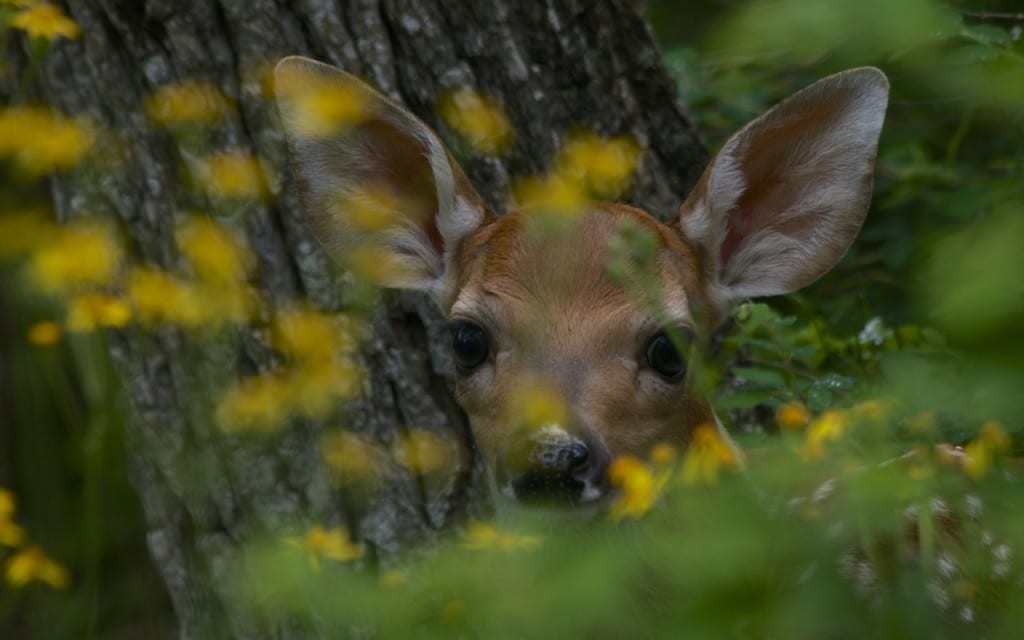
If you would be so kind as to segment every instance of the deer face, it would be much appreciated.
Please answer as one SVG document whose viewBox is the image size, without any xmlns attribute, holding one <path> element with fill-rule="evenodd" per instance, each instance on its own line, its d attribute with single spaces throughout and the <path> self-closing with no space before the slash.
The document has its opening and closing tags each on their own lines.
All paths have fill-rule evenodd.
<svg viewBox="0 0 1024 640">
<path fill-rule="evenodd" d="M 596 203 L 553 230 L 539 231 L 528 210 L 499 216 L 489 211 L 435 134 L 414 116 L 342 71 L 301 58 L 287 58 L 277 67 L 278 99 L 309 221 L 326 244 L 342 253 L 369 240 L 383 249 L 391 267 L 388 285 L 431 291 L 449 318 L 458 399 L 470 418 L 474 437 L 502 494 L 523 502 L 542 499 L 571 504 L 598 503 L 608 493 L 604 475 L 610 460 L 625 454 L 643 456 L 658 442 L 685 447 L 694 428 L 705 423 L 721 429 L 707 401 L 698 391 L 688 366 L 700 344 L 735 302 L 748 297 L 788 293 L 806 285 L 834 266 L 856 236 L 869 205 L 874 158 L 887 100 L 887 82 L 879 70 L 864 68 L 833 75 L 803 90 L 744 127 L 724 144 L 673 221 L 661 223 L 642 210 L 620 204 Z M 338 87 L 355 92 L 366 110 L 355 120 L 328 131 L 304 121 L 302 102 Z M 609 271 L 610 246 L 626 227 L 640 230 L 653 240 L 654 254 L 644 267 L 613 274 Z M 369 201 L 385 222 L 371 226 L 360 220 Z"/>
</svg>

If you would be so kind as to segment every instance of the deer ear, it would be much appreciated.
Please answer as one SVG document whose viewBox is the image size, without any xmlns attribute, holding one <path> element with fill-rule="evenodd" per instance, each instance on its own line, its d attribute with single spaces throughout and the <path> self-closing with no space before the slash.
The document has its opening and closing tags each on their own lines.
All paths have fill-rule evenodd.
<svg viewBox="0 0 1024 640">
<path fill-rule="evenodd" d="M 715 287 L 731 303 L 744 298 L 789 293 L 811 283 L 837 263 L 859 232 L 870 204 L 875 156 L 888 98 L 888 81 L 880 69 L 858 68 L 827 77 L 796 93 L 741 129 L 725 142 L 680 210 L 680 223 L 684 234 L 702 250 Z"/>
<path fill-rule="evenodd" d="M 370 256 L 377 279 L 386 286 L 427 290 L 439 295 L 451 281 L 453 257 L 462 239 L 487 222 L 493 216 L 437 136 L 426 124 L 352 75 L 331 66 L 300 57 L 284 58 L 275 68 L 275 94 L 291 154 L 306 217 L 316 237 L 342 262 L 356 255 Z"/>
</svg>

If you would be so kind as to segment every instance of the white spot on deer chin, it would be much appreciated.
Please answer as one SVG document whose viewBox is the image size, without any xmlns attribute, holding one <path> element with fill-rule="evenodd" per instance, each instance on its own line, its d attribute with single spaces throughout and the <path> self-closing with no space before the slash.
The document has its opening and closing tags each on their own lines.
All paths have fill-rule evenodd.
<svg viewBox="0 0 1024 640">
<path fill-rule="evenodd" d="M 560 441 L 572 438 L 560 423 L 553 422 L 543 424 L 536 429 L 532 439 L 539 441 Z"/>
<path fill-rule="evenodd" d="M 584 484 L 584 488 L 579 499 L 581 503 L 584 503 L 594 501 L 600 498 L 604 495 L 602 491 L 594 485 L 591 481 L 587 480 Z"/>
</svg>

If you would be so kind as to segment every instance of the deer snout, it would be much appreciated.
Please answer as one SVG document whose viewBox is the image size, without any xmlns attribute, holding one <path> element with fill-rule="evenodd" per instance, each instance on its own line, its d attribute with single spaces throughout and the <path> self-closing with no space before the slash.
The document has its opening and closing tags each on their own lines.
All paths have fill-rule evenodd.
<svg viewBox="0 0 1024 640">
<path fill-rule="evenodd" d="M 557 425 L 547 425 L 530 433 L 514 438 L 497 461 L 496 476 L 501 490 L 506 496 L 525 503 L 564 505 L 579 505 L 596 501 L 606 493 L 605 475 L 611 456 L 603 445 L 569 433 Z"/>
</svg>

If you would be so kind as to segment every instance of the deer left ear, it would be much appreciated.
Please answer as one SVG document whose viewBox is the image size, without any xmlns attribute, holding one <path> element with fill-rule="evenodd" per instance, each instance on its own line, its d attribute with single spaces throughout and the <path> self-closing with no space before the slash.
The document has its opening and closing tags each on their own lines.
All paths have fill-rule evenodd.
<svg viewBox="0 0 1024 640">
<path fill-rule="evenodd" d="M 385 286 L 426 290 L 441 296 L 454 282 L 453 256 L 464 238 L 494 217 L 436 134 L 415 116 L 347 72 L 300 56 L 283 59 L 275 68 L 275 92 L 306 217 L 316 238 L 343 261 L 359 254 L 367 258 L 378 281 Z"/>
<path fill-rule="evenodd" d="M 680 210 L 680 224 L 686 237 L 701 249 L 717 292 L 731 304 L 743 298 L 786 294 L 808 285 L 835 265 L 850 246 L 862 225 L 870 203 L 875 158 L 888 98 L 888 81 L 880 69 L 858 68 L 827 77 L 800 91 L 756 119 L 726 141 Z"/>
</svg>

